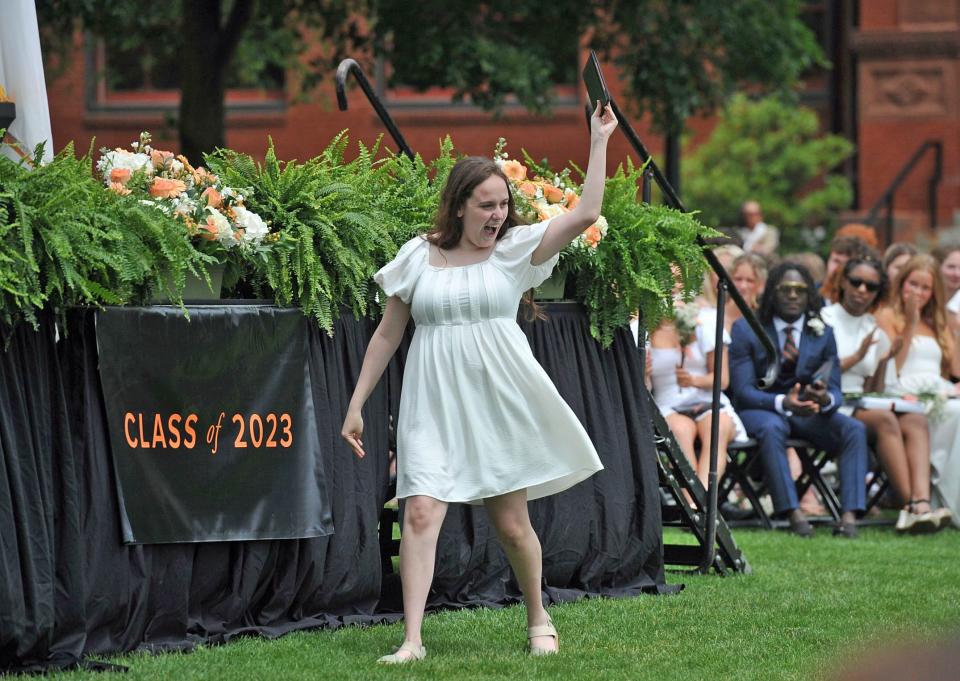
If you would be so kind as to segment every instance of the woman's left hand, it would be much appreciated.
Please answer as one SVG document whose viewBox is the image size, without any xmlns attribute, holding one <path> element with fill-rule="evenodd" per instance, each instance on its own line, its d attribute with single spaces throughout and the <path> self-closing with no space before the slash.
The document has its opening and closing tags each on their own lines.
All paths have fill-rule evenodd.
<svg viewBox="0 0 960 681">
<path fill-rule="evenodd" d="M 690 387 L 698 387 L 695 381 L 695 377 L 682 367 L 676 367 L 676 378 L 678 386 L 683 388 Z"/>
<path fill-rule="evenodd" d="M 591 118 L 591 135 L 592 141 L 607 141 L 617 126 L 618 122 L 610 104 L 605 107 L 601 108 L 599 100 Z"/>
</svg>

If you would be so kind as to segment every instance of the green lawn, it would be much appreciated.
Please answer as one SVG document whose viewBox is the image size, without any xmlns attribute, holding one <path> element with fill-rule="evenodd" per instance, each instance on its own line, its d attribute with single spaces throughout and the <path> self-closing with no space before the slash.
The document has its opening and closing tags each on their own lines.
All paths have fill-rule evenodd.
<svg viewBox="0 0 960 681">
<path fill-rule="evenodd" d="M 518 608 L 445 612 L 427 618 L 424 629 L 428 660 L 401 668 L 379 668 L 373 661 L 402 640 L 402 625 L 297 633 L 272 641 L 249 638 L 225 646 L 201 648 L 190 654 L 132 655 L 109 659 L 131 668 L 125 679 L 259 679 L 263 678 L 386 679 L 521 679 L 532 678 L 601 680 L 797 679 L 822 678 L 854 652 L 915 636 L 946 637 L 960 630 L 960 532 L 949 530 L 933 536 L 899 537 L 889 528 L 864 529 L 858 541 L 838 540 L 822 529 L 814 540 L 802 540 L 781 532 L 742 530 L 735 534 L 754 570 L 753 575 L 727 578 L 668 573 L 668 582 L 684 582 L 687 588 L 678 595 L 617 600 L 587 600 L 550 609 L 561 636 L 561 655 L 534 659 L 524 653 L 524 617 Z M 104 675 L 69 673 L 57 677 L 103 679 Z"/>
</svg>

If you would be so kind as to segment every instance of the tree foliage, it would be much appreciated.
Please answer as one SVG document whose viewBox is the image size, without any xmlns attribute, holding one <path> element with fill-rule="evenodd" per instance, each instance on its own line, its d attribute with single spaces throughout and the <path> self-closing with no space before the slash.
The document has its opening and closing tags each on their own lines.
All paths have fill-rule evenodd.
<svg viewBox="0 0 960 681">
<path fill-rule="evenodd" d="M 698 208 L 702 219 L 708 225 L 739 225 L 739 207 L 744 200 L 754 199 L 760 202 L 767 222 L 780 228 L 783 251 L 805 250 L 818 245 L 811 240 L 812 228 L 832 224 L 835 213 L 850 206 L 853 195 L 849 179 L 828 173 L 852 154 L 853 146 L 848 140 L 835 135 L 820 135 L 816 113 L 775 97 L 754 101 L 737 94 L 724 110 L 710 138 L 687 157 L 684 175 L 685 197 L 689 204 Z"/>
<path fill-rule="evenodd" d="M 738 87 L 746 84 L 771 89 L 789 89 L 809 66 L 824 62 L 816 40 L 801 18 L 802 0 L 640 0 L 612 3 L 599 0 L 491 0 L 480 4 L 472 0 L 256 0 L 182 0 L 178 3 L 129 3 L 100 0 L 36 0 L 47 49 L 69 45 L 63 41 L 78 18 L 84 29 L 106 40 L 162 59 L 165 52 L 178 56 L 187 67 L 179 74 L 185 88 L 182 109 L 198 120 L 193 131 L 183 129 L 193 123 L 180 119 L 181 137 L 191 158 L 223 144 L 223 106 L 204 109 L 224 97 L 219 81 L 254 83 L 267 66 L 277 66 L 294 73 L 287 91 L 294 96 L 320 82 L 343 56 L 354 56 L 371 73 L 375 55 L 385 58 L 391 83 L 423 88 L 436 86 L 452 88 L 455 98 L 469 100 L 489 110 L 499 110 L 512 94 L 527 109 L 543 112 L 550 107 L 554 82 L 573 83 L 580 76 L 575 54 L 583 36 L 619 69 L 627 86 L 628 104 L 636 114 L 650 113 L 659 130 L 676 133 L 689 116 L 711 112 Z"/>
</svg>

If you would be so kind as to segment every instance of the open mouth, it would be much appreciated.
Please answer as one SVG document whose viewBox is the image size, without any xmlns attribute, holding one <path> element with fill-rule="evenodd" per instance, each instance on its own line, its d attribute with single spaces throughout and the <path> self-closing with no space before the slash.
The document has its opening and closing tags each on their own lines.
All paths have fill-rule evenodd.
<svg viewBox="0 0 960 681">
<path fill-rule="evenodd" d="M 482 235 L 489 238 L 496 236 L 499 226 L 500 225 L 485 225 L 482 231 Z"/>
</svg>

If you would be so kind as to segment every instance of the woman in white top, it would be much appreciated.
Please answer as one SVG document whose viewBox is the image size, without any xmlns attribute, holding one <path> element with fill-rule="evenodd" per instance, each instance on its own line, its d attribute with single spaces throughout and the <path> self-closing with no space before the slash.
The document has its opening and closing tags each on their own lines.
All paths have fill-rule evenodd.
<svg viewBox="0 0 960 681">
<path fill-rule="evenodd" d="M 406 358 L 397 431 L 398 497 L 404 497 L 400 566 L 404 607 L 405 641 L 394 653 L 380 658 L 381 663 L 408 663 L 426 657 L 420 634 L 425 605 L 433 577 L 438 536 L 449 502 L 484 504 L 525 598 L 530 654 L 540 655 L 558 652 L 558 636 L 542 603 L 542 548 L 528 518 L 527 500 L 560 492 L 603 468 L 585 430 L 535 358 L 515 319 L 522 294 L 548 278 L 562 249 L 598 219 L 604 192 L 607 142 L 617 123 L 611 108 L 598 105 L 592 117 L 589 161 L 580 203 L 569 212 L 533 226 L 519 224 L 508 178 L 492 159 L 469 157 L 457 161 L 445 182 L 433 231 L 410 240 L 374 278 L 389 297 L 383 317 L 369 344 L 340 434 L 360 458 L 364 456 L 362 408 L 400 343 L 411 316 L 417 327 Z"/>
<path fill-rule="evenodd" d="M 652 395 L 673 434 L 704 487 L 708 484 L 710 439 L 712 420 L 711 413 L 716 322 L 716 308 L 704 307 L 698 310 L 696 329 L 683 345 L 675 324 L 667 319 L 652 332 L 648 350 Z M 718 479 L 722 477 L 726 465 L 727 447 L 734 439 L 746 440 L 745 429 L 725 394 L 721 393 L 721 404 L 718 445 Z M 731 340 L 725 331 L 723 338 L 721 388 L 726 389 L 729 380 L 728 371 L 727 346 Z M 698 439 L 701 446 L 699 459 L 694 446 Z"/>
<path fill-rule="evenodd" d="M 938 262 L 930 255 L 918 255 L 911 258 L 902 268 L 893 286 L 891 304 L 878 312 L 877 321 L 880 328 L 890 337 L 901 341 L 894 354 L 895 366 L 888 369 L 886 379 L 887 390 L 903 396 L 934 392 L 944 397 L 957 395 L 956 387 L 945 378 L 960 373 L 960 353 L 955 339 L 948 326 Z M 952 516 L 950 510 L 960 508 L 960 401 L 947 399 L 940 418 L 931 418 L 929 426 L 930 438 L 931 486 L 933 501 L 941 507 L 932 512 L 942 525 Z M 931 510 L 930 497 L 913 499 L 913 512 L 922 515 Z M 953 513 L 953 522 L 957 523 L 957 514 Z"/>
<path fill-rule="evenodd" d="M 880 263 L 873 259 L 851 259 L 844 266 L 838 284 L 838 302 L 825 308 L 820 315 L 834 330 L 840 364 L 842 392 L 847 396 L 883 390 L 885 368 L 890 358 L 899 348 L 893 347 L 886 333 L 879 329 L 872 313 L 886 296 L 887 280 Z M 865 424 L 877 454 L 894 490 L 905 505 L 899 516 L 896 528 L 901 532 L 935 531 L 941 527 L 939 519 L 929 512 L 929 502 L 925 506 L 919 501 L 930 499 L 930 449 L 927 417 L 921 413 L 897 413 L 884 409 L 858 409 L 851 414 Z"/>
</svg>

